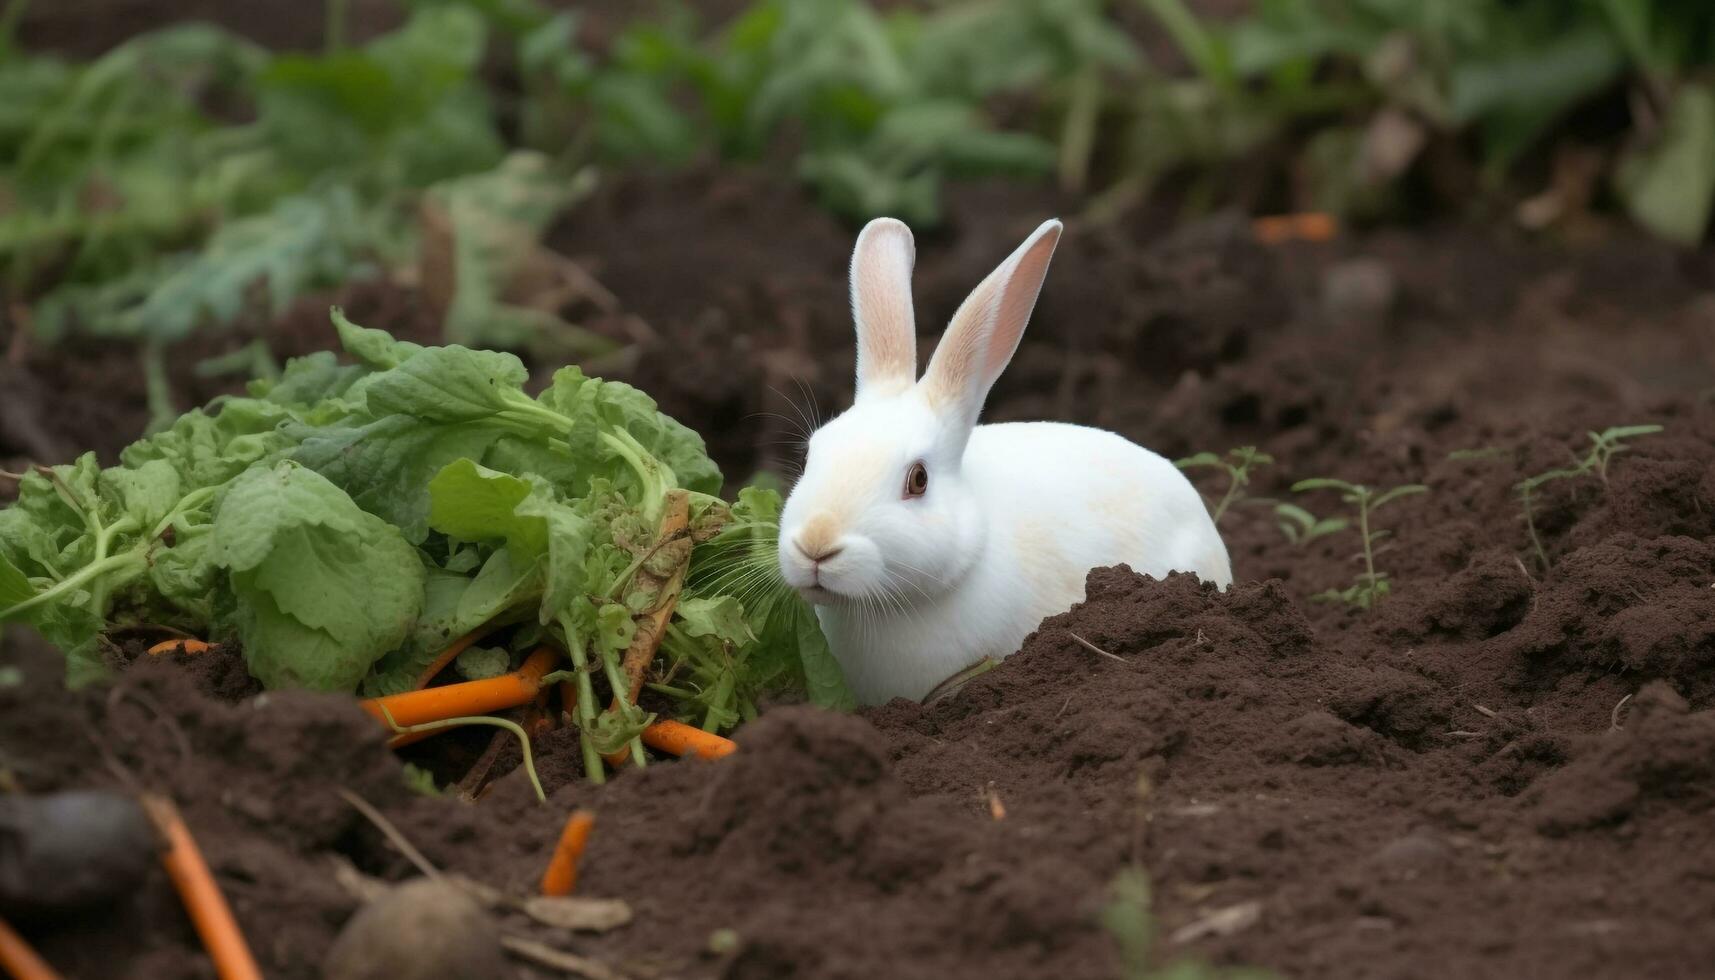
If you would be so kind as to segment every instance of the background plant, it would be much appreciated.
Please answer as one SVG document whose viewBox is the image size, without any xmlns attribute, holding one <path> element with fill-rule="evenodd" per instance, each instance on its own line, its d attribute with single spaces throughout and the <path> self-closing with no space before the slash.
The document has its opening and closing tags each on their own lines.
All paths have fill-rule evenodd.
<svg viewBox="0 0 1715 980">
<path fill-rule="evenodd" d="M 1558 481 L 1590 476 L 1596 476 L 1606 489 L 1608 482 L 1608 466 L 1614 456 L 1630 449 L 1629 440 L 1662 431 L 1662 425 L 1613 426 L 1600 432 L 1591 431 L 1586 434 L 1592 445 L 1583 457 L 1575 457 L 1572 467 L 1549 470 L 1524 479 L 1513 485 L 1518 495 L 1530 543 L 1537 561 L 1545 572 L 1551 565 L 1536 525 L 1535 502 L 1537 492 L 1545 486 Z"/>
<path fill-rule="evenodd" d="M 1207 451 L 1175 461 L 1175 465 L 1180 469 L 1211 468 L 1222 470 L 1227 475 L 1227 488 L 1211 511 L 1213 520 L 1217 524 L 1232 505 L 1244 499 L 1245 489 L 1249 484 L 1252 470 L 1274 464 L 1273 456 L 1259 451 L 1255 446 L 1244 446 L 1229 450 L 1224 457 Z"/>
<path fill-rule="evenodd" d="M 1364 568 L 1352 585 L 1343 589 L 1327 591 L 1312 597 L 1319 601 L 1338 601 L 1363 609 L 1370 609 L 1392 590 L 1387 573 L 1378 571 L 1375 564 L 1376 543 L 1389 535 L 1389 530 L 1372 528 L 1372 516 L 1384 506 L 1401 498 L 1428 492 L 1427 486 L 1413 484 L 1377 491 L 1366 486 L 1329 478 L 1314 478 L 1296 482 L 1291 489 L 1297 493 L 1326 489 L 1338 491 L 1342 501 L 1355 507 L 1355 517 L 1362 544 L 1361 558 Z"/>
<path fill-rule="evenodd" d="M 401 28 L 358 48 L 344 46 L 334 21 L 323 54 L 272 53 L 211 25 L 189 24 L 144 34 L 83 65 L 0 46 L 0 278 L 9 296 L 29 299 L 27 328 L 37 341 L 53 344 L 71 332 L 138 339 L 144 347 L 148 377 L 160 380 L 163 350 L 202 326 L 231 324 L 251 311 L 277 318 L 300 296 L 358 279 L 404 273 L 434 283 L 458 282 L 457 294 L 441 297 L 450 340 L 511 348 L 539 344 L 560 355 L 592 353 L 598 346 L 544 309 L 522 311 L 505 292 L 510 279 L 532 258 L 547 221 L 589 188 L 571 163 L 507 144 L 480 68 L 497 21 L 476 4 L 417 4 Z M 159 383 L 151 390 L 160 424 L 173 414 Z M 449 269 L 431 267 L 444 253 Z"/>
<path fill-rule="evenodd" d="M 1443 147 L 1442 161 L 1464 158 L 1491 190 L 1549 144 L 1599 146 L 1594 174 L 1611 189 L 1634 219 L 1660 236 L 1686 244 L 1703 238 L 1715 194 L 1715 93 L 1708 76 L 1715 63 L 1715 7 L 1672 0 L 1479 0 L 1453 4 L 1425 4 L 1388 0 L 1260 0 L 1248 16 L 1223 26 L 1199 22 L 1179 0 L 1143 0 L 1196 71 L 1194 78 L 1156 87 L 1139 97 L 1132 181 L 1152 179 L 1177 166 L 1234 162 L 1271 140 L 1290 139 L 1298 149 L 1288 157 L 1295 206 L 1364 216 L 1395 208 L 1410 172 L 1424 173 L 1430 147 Z M 1533 225 L 1557 219 L 1589 202 L 1588 182 L 1569 167 L 1520 217 Z M 1571 119 L 1623 119 L 1582 128 L 1576 142 L 1563 138 Z"/>
</svg>

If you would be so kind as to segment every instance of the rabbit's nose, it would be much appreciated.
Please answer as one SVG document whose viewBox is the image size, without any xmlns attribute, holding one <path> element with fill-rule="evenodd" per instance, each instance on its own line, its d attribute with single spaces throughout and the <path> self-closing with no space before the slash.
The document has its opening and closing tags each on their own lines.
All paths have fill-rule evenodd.
<svg viewBox="0 0 1715 980">
<path fill-rule="evenodd" d="M 814 564 L 820 564 L 838 555 L 844 550 L 843 546 L 837 542 L 825 542 L 819 541 L 807 543 L 801 539 L 796 539 L 795 544 L 800 553 L 808 560 Z"/>
<path fill-rule="evenodd" d="M 808 521 L 792 535 L 793 542 L 798 552 L 813 564 L 823 563 L 839 554 L 844 548 L 844 536 L 840 527 L 830 515 L 818 514 Z"/>
</svg>

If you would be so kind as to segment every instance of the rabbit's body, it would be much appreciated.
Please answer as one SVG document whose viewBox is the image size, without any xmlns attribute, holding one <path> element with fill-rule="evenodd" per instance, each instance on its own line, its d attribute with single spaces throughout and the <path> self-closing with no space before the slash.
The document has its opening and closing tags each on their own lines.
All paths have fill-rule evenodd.
<svg viewBox="0 0 1715 980">
<path fill-rule="evenodd" d="M 1228 555 L 1199 495 L 1170 461 L 1111 432 L 1060 422 L 984 424 L 974 429 L 965 452 L 962 473 L 971 487 L 970 502 L 980 519 L 980 540 L 969 550 L 970 564 L 950 590 L 929 600 L 908 588 L 895 590 L 895 607 L 883 603 L 818 605 L 818 618 L 855 697 L 864 704 L 880 703 L 897 696 L 921 698 L 946 679 L 983 658 L 1008 656 L 1046 618 L 1065 611 L 1083 599 L 1088 570 L 1123 563 L 1144 574 L 1162 578 L 1170 571 L 1188 571 L 1224 587 L 1232 581 Z M 1098 480 L 1066 479 L 1076 473 L 1101 474 Z"/>
<path fill-rule="evenodd" d="M 1080 601 L 1089 569 L 1122 563 L 1149 575 L 1185 570 L 1224 587 L 1232 581 L 1227 552 L 1200 496 L 1173 463 L 1111 432 L 1054 422 L 975 425 L 986 393 L 1015 350 L 1060 232 L 1058 222 L 1046 223 L 974 292 L 955 316 L 922 379 L 917 380 L 909 279 L 914 254 L 909 232 L 895 220 L 877 219 L 860 236 L 852 266 L 853 307 L 858 329 L 858 394 L 853 407 L 812 434 L 805 471 L 782 512 L 779 558 L 785 580 L 818 605 L 818 617 L 855 697 L 865 703 L 924 696 L 944 680 L 986 657 L 1006 657 L 1046 618 Z"/>
</svg>

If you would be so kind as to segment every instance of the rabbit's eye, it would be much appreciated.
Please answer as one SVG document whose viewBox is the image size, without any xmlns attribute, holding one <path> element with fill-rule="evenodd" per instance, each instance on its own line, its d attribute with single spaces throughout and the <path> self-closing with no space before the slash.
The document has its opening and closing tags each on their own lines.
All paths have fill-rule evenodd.
<svg viewBox="0 0 1715 980">
<path fill-rule="evenodd" d="M 909 468 L 905 482 L 904 493 L 905 498 L 919 497 L 926 493 L 928 486 L 928 475 L 925 465 L 921 462 L 916 462 Z"/>
</svg>

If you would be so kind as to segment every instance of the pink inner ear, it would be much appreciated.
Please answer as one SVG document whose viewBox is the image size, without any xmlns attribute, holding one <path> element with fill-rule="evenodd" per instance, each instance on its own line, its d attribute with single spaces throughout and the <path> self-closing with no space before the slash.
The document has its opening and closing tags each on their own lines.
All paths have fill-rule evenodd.
<svg viewBox="0 0 1715 980">
<path fill-rule="evenodd" d="M 1038 298 L 1059 235 L 1044 235 L 1024 253 L 1003 286 L 999 304 L 995 314 L 984 364 L 986 373 L 991 383 L 1006 366 L 1017 346 Z"/>
<path fill-rule="evenodd" d="M 868 227 L 860 237 L 852 268 L 852 298 L 859 339 L 859 383 L 878 385 L 908 385 L 915 377 L 915 324 L 910 288 L 914 251 L 909 232 L 899 223 Z"/>
</svg>

